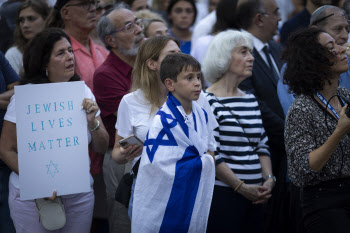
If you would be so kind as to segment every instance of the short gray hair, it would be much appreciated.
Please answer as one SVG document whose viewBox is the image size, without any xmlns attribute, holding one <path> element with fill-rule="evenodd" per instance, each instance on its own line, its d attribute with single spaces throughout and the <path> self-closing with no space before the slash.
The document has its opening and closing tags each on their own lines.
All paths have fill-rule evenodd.
<svg viewBox="0 0 350 233">
<path fill-rule="evenodd" d="M 115 5 L 115 6 L 104 13 L 101 17 L 98 23 L 97 28 L 97 32 L 100 39 L 105 45 L 108 50 L 109 50 L 113 49 L 107 44 L 105 39 L 107 35 L 109 35 L 114 31 L 116 30 L 116 26 L 115 25 L 108 17 L 108 15 L 112 12 L 116 10 L 124 9 L 128 9 L 129 11 L 129 7 L 126 3 L 122 2 Z"/>
<path fill-rule="evenodd" d="M 247 32 L 243 32 L 235 30 L 227 30 L 216 35 L 213 40 L 210 44 L 202 63 L 202 70 L 204 77 L 209 83 L 213 83 L 220 79 L 228 70 L 230 64 L 232 60 L 232 51 L 239 46 L 243 46 L 248 48 L 252 51 L 253 46 L 251 34 Z"/>
</svg>

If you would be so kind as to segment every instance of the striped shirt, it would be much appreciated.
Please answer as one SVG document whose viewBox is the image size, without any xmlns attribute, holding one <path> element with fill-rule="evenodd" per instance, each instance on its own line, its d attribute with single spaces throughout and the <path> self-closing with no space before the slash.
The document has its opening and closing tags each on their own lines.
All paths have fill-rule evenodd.
<svg viewBox="0 0 350 233">
<path fill-rule="evenodd" d="M 267 144 L 268 139 L 263 127 L 260 109 L 254 95 L 250 94 L 247 94 L 243 96 L 225 97 L 216 97 L 211 93 L 206 93 L 206 96 L 218 122 L 219 127 L 214 130 L 214 136 L 217 143 L 217 150 L 215 153 L 216 163 L 225 162 L 237 176 L 247 184 L 262 184 L 262 177 L 261 166 L 259 156 L 270 156 L 269 148 Z M 221 186 L 228 186 L 216 178 L 215 184 Z"/>
</svg>

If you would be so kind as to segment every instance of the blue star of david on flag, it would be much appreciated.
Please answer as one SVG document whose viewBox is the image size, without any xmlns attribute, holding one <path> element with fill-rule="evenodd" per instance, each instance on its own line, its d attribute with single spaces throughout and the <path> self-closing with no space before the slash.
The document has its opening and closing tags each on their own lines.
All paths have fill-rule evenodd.
<svg viewBox="0 0 350 233">
<path fill-rule="evenodd" d="M 58 168 L 57 170 L 58 164 L 54 164 L 51 160 L 50 162 L 47 166 L 46 164 L 47 170 L 47 174 L 50 174 L 53 178 L 57 172 L 58 174 L 59 172 Z"/>
<path fill-rule="evenodd" d="M 176 146 L 178 145 L 170 129 L 176 126 L 178 121 L 169 114 L 164 113 L 166 112 L 160 111 L 156 115 L 160 115 L 163 128 L 155 139 L 149 139 L 149 131 L 146 136 L 146 141 L 144 142 L 144 146 L 146 146 L 146 151 L 150 161 L 152 163 L 155 154 L 159 146 Z M 163 139 L 166 135 L 168 139 Z M 172 121 L 169 122 L 168 119 Z M 149 147 L 152 146 L 152 148 Z"/>
</svg>

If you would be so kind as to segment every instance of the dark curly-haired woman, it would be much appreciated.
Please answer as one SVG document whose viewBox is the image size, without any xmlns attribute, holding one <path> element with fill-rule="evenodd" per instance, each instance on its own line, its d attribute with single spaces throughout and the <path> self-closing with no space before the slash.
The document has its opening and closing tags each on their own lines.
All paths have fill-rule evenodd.
<svg viewBox="0 0 350 233">
<path fill-rule="evenodd" d="M 340 74 L 348 70 L 347 59 L 345 55 L 345 49 L 335 43 L 334 39 L 328 34 L 316 28 L 309 28 L 294 34 L 290 37 L 287 47 L 283 55 L 288 64 L 284 77 L 284 82 L 289 85 L 291 91 L 297 96 L 287 114 L 285 132 L 285 141 L 288 158 L 289 177 L 293 183 L 301 188 L 301 195 L 303 222 L 308 232 L 348 232 L 350 228 L 350 140 L 349 134 L 350 130 L 350 120 L 345 113 L 347 106 L 344 98 L 338 96 L 350 97 L 350 92 L 346 89 L 338 86 Z"/>
</svg>

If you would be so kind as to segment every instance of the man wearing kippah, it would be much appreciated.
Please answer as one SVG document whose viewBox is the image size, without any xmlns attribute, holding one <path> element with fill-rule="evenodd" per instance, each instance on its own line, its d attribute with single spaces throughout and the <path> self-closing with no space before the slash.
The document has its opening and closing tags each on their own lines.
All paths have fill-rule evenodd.
<svg viewBox="0 0 350 233">
<path fill-rule="evenodd" d="M 280 34 L 280 41 L 284 46 L 287 41 L 288 37 L 290 34 L 298 29 L 303 28 L 307 28 L 309 25 L 311 14 L 318 8 L 324 5 L 333 3 L 332 2 L 332 0 L 306 0 L 305 8 L 299 13 L 294 16 L 285 22 L 282 27 Z"/>
<path fill-rule="evenodd" d="M 330 5 L 325 5 L 315 10 L 310 19 L 310 27 L 317 27 L 323 30 L 331 36 L 332 36 L 337 44 L 342 46 L 346 49 L 346 54 L 349 58 L 350 54 L 350 44 L 346 42 L 348 39 L 349 27 L 347 17 L 345 12 L 341 8 Z M 286 115 L 290 106 L 294 100 L 293 94 L 288 93 L 288 87 L 282 83 L 285 66 L 281 70 L 281 79 L 280 79 L 277 87 L 277 91 L 279 99 L 285 115 Z M 341 75 L 341 80 L 339 85 L 344 87 L 350 90 L 350 70 L 349 70 Z"/>
</svg>

